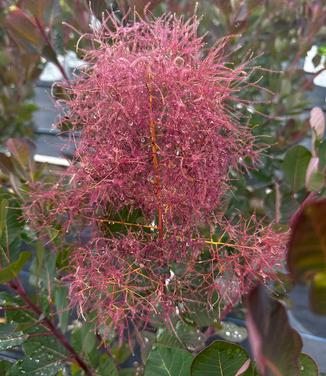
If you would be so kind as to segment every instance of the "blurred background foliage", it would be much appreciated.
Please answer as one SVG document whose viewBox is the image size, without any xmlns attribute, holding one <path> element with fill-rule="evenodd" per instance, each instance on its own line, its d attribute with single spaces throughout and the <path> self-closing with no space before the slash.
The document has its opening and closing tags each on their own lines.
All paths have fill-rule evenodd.
<svg viewBox="0 0 326 376">
<path fill-rule="evenodd" d="M 325 119 L 321 109 L 313 110 L 315 98 L 320 98 L 319 106 L 324 106 L 325 91 L 313 85 L 313 79 L 325 67 L 320 66 L 326 47 L 326 4 L 324 0 L 203 0 L 198 3 L 192 0 L 153 0 L 147 7 L 147 0 L 120 1 L 94 0 L 0 0 L 0 140 L 3 152 L 0 156 L 1 183 L 0 194 L 0 232 L 1 262 L 0 281 L 16 293 L 10 295 L 7 288 L 0 292 L 1 305 L 6 308 L 6 323 L 0 326 L 0 351 L 17 351 L 21 359 L 17 363 L 11 359 L 0 362 L 0 374 L 19 375 L 22 369 L 30 375 L 83 375 L 155 375 L 162 364 L 171 358 L 170 350 L 177 354 L 175 363 L 170 363 L 171 371 L 178 372 L 185 363 L 193 375 L 204 374 L 213 356 L 220 355 L 237 370 L 242 366 L 240 361 L 234 364 L 227 356 L 229 350 L 236 351 L 243 363 L 249 355 L 238 347 L 232 350 L 221 343 L 213 344 L 193 359 L 186 351 L 196 342 L 195 351 L 202 348 L 210 333 L 184 323 L 176 325 L 176 337 L 167 331 L 145 333 L 140 355 L 133 361 L 129 347 L 116 341 L 113 334 L 104 341 L 100 332 L 93 334 L 91 316 L 85 324 L 75 320 L 75 313 L 68 310 L 67 290 L 59 281 L 70 251 L 66 245 L 55 257 L 51 250 L 51 241 L 55 242 L 55 229 L 50 233 L 46 248 L 30 231 L 27 224 L 20 221 L 20 207 L 24 195 L 28 195 L 28 182 L 40 179 L 54 179 L 60 169 L 36 164 L 33 159 L 35 150 L 31 143 L 21 139 L 9 139 L 14 136 L 33 137 L 32 116 L 37 107 L 33 101 L 33 89 L 47 61 L 55 64 L 66 80 L 71 78 L 65 70 L 60 57 L 68 51 L 75 51 L 80 35 L 91 31 L 107 12 L 113 12 L 123 20 L 132 19 L 134 9 L 142 16 L 159 15 L 165 12 L 174 12 L 187 18 L 195 13 L 202 18 L 201 31 L 205 36 L 208 47 L 221 37 L 232 35 L 230 49 L 230 64 L 239 64 L 250 59 L 251 81 L 255 83 L 239 94 L 243 104 L 236 109 L 244 115 L 242 120 L 251 126 L 260 144 L 268 146 L 258 167 L 234 181 L 235 191 L 229 194 L 229 208 L 236 208 L 245 216 L 255 212 L 285 229 L 291 221 L 295 222 L 288 259 L 289 269 L 294 280 L 306 282 L 311 286 L 312 309 L 325 315 L 326 272 L 325 267 L 325 202 L 302 211 L 300 205 L 325 196 L 326 144 L 324 140 Z M 291 352 L 283 342 L 272 343 L 272 329 L 260 335 L 269 345 L 258 350 L 273 363 L 276 349 L 294 357 L 311 372 L 306 375 L 318 374 L 312 361 L 300 355 L 300 339 L 290 331 L 281 307 L 257 290 L 250 297 L 248 304 L 249 332 L 259 320 L 254 311 L 268 312 L 270 305 L 277 313 L 275 320 L 279 333 L 285 332 L 291 340 Z M 312 62 L 321 70 L 312 74 L 304 73 L 303 60 L 313 44 L 318 46 L 318 53 Z M 289 359 L 284 358 L 277 366 L 284 375 L 299 374 L 286 369 Z M 313 263 L 307 254 L 312 244 L 315 250 Z M 214 322 L 215 328 L 225 337 L 226 330 Z M 257 371 L 248 363 L 247 374 L 255 375 Z M 83 40 L 80 45 L 87 50 L 87 41 Z M 145 358 L 149 360 L 144 371 Z M 16 279 L 19 272 L 22 282 Z"/>
</svg>

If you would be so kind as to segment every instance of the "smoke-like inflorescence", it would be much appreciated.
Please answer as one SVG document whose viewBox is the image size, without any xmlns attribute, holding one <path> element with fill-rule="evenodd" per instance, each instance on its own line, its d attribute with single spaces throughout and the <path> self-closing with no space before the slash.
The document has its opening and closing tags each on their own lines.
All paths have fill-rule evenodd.
<svg viewBox="0 0 326 376">
<path fill-rule="evenodd" d="M 71 303 L 76 305 L 82 315 L 89 310 L 95 310 L 100 324 L 110 323 L 118 330 L 123 329 L 129 319 L 141 324 L 159 317 L 166 318 L 173 313 L 190 316 L 199 309 L 213 312 L 217 308 L 222 312 L 233 306 L 256 282 L 274 278 L 283 256 L 283 248 L 280 236 L 275 234 L 270 227 L 264 227 L 253 216 L 247 224 L 240 219 L 236 222 L 223 219 L 224 195 L 231 186 L 229 176 L 230 167 L 235 170 L 248 159 L 255 160 L 257 155 L 250 130 L 240 125 L 238 117 L 230 105 L 248 79 L 245 65 L 232 68 L 225 61 L 224 52 L 228 39 L 220 40 L 216 46 L 206 52 L 204 40 L 197 35 L 198 21 L 194 19 L 186 22 L 171 15 L 149 21 L 139 20 L 130 25 L 120 25 L 113 17 L 111 30 L 104 26 L 91 37 L 94 47 L 85 56 L 86 65 L 72 83 L 63 85 L 69 98 L 64 101 L 65 117 L 75 130 L 81 131 L 81 137 L 72 164 L 56 186 L 50 188 L 35 186 L 31 202 L 26 208 L 26 214 L 38 230 L 55 225 L 64 240 L 69 232 L 73 251 L 70 257 L 71 273 L 65 278 L 69 280 Z"/>
</svg>

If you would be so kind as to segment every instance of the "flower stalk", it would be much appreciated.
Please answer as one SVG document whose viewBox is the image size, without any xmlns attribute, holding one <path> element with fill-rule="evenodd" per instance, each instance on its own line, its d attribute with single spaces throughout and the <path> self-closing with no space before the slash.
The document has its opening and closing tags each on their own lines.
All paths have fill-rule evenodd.
<svg viewBox="0 0 326 376">
<path fill-rule="evenodd" d="M 153 76 L 150 66 L 148 72 L 148 82 L 147 86 L 149 94 L 149 124 L 151 141 L 152 157 L 153 163 L 153 167 L 155 178 L 156 192 L 158 208 L 158 227 L 159 235 L 160 239 L 163 239 L 163 211 L 161 199 L 161 184 L 159 171 L 158 150 L 156 130 L 156 122 L 153 116 L 153 105 L 152 82 Z"/>
</svg>

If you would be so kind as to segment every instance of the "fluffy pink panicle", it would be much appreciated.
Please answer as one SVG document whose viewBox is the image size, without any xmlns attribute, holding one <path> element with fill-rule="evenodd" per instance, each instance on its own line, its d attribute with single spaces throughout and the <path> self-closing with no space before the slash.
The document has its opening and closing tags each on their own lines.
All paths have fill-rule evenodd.
<svg viewBox="0 0 326 376">
<path fill-rule="evenodd" d="M 226 109 L 226 102 L 234 92 L 236 84 L 244 80 L 245 72 L 243 67 L 232 69 L 225 67 L 223 59 L 223 48 L 226 41 L 221 42 L 204 57 L 203 40 L 197 36 L 197 22 L 184 23 L 174 18 L 164 18 L 149 22 L 140 21 L 129 27 L 119 27 L 113 32 L 104 29 L 96 38 L 100 46 L 87 54 L 86 59 L 91 65 L 71 88 L 66 88 L 73 98 L 66 102 L 71 123 L 83 132 L 77 155 L 79 162 L 74 184 L 87 187 L 87 193 L 92 204 L 109 204 L 119 209 L 129 205 L 141 209 L 150 219 L 157 214 L 158 203 L 162 208 L 165 228 L 169 229 L 177 224 L 190 228 L 197 225 L 199 220 L 205 220 L 217 206 L 226 187 L 228 168 L 237 165 L 239 159 L 254 154 L 251 136 L 232 117 Z"/>
<path fill-rule="evenodd" d="M 251 132 L 240 125 L 229 104 L 247 78 L 244 66 L 231 68 L 225 64 L 224 51 L 227 38 L 206 52 L 203 39 L 197 35 L 198 22 L 195 18 L 187 22 L 172 16 L 165 16 L 151 21 L 138 20 L 130 25 L 120 25 L 114 18 L 110 20 L 114 27 L 110 30 L 104 26 L 92 38 L 94 48 L 86 53 L 85 60 L 87 64 L 74 83 L 64 85 L 69 97 L 63 104 L 68 119 L 74 129 L 81 130 L 81 138 L 76 151 L 74 162 L 56 187 L 47 190 L 42 187 L 35 188 L 33 200 L 26 212 L 40 228 L 59 222 L 63 236 L 68 231 L 75 233 L 76 247 L 71 259 L 70 294 L 72 301 L 82 313 L 95 308 L 100 323 L 111 321 L 117 328 L 128 319 L 148 321 L 155 315 L 166 317 L 172 312 L 190 313 L 197 309 L 213 309 L 217 304 L 232 305 L 256 282 L 274 275 L 273 267 L 278 266 L 284 249 L 270 227 L 264 228 L 252 218 L 250 226 L 223 222 L 221 206 L 224 193 L 230 187 L 228 173 L 246 159 L 256 159 Z M 81 244 L 84 229 L 88 228 L 88 239 Z M 220 234 L 216 241 L 210 240 L 215 232 Z M 203 228 L 208 228 L 209 239 L 205 238 Z"/>
</svg>

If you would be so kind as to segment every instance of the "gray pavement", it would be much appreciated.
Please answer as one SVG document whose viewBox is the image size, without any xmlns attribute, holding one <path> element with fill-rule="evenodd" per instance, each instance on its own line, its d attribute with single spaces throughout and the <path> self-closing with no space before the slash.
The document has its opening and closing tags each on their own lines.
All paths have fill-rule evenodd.
<svg viewBox="0 0 326 376">
<path fill-rule="evenodd" d="M 69 157 L 73 154 L 74 148 L 74 141 L 66 135 L 58 135 L 58 132 L 54 126 L 58 120 L 60 114 L 58 108 L 56 108 L 53 98 L 51 98 L 51 87 L 48 85 L 43 85 L 41 86 L 36 86 L 34 100 L 39 108 L 33 115 L 33 119 L 35 127 L 35 133 L 36 153 L 47 156 L 62 158 Z"/>
</svg>

